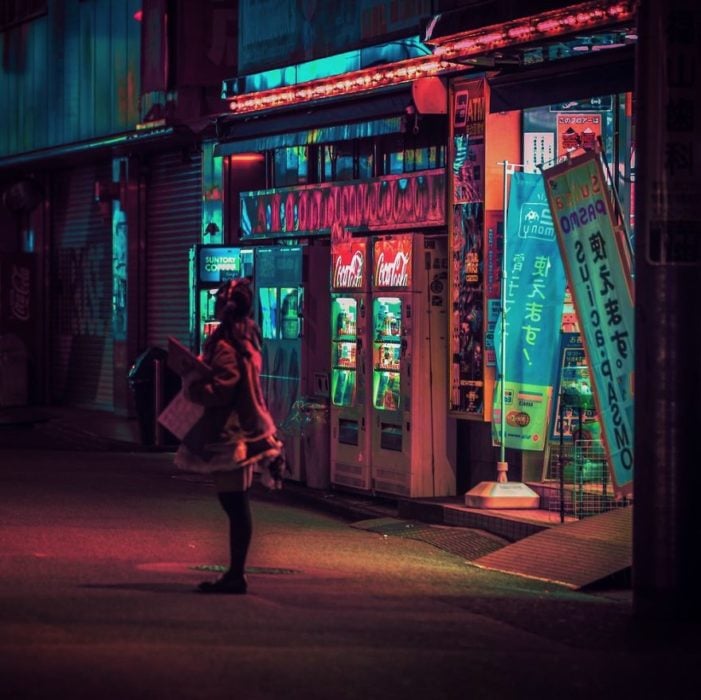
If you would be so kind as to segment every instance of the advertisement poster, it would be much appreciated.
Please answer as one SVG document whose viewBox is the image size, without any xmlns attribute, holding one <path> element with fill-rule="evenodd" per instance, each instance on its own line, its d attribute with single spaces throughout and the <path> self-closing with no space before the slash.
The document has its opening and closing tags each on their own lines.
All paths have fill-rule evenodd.
<svg viewBox="0 0 701 700">
<path fill-rule="evenodd" d="M 597 147 L 602 131 L 602 115 L 594 113 L 562 113 L 557 115 L 557 156 L 561 157 L 578 149 L 583 149 L 587 151 L 593 151 Z"/>
<path fill-rule="evenodd" d="M 590 367 L 593 391 L 615 490 L 618 496 L 631 496 L 633 487 L 634 412 L 633 389 L 634 363 L 634 313 L 630 264 L 616 234 L 614 213 L 600 158 L 596 153 L 588 153 L 544 171 L 543 175 L 558 240 Z"/>
<path fill-rule="evenodd" d="M 505 254 L 505 310 L 497 318 L 494 331 L 498 376 L 504 377 L 505 447 L 542 452 L 545 447 L 549 406 L 552 389 L 565 290 L 565 275 L 542 179 L 538 174 L 515 172 L 512 176 L 508 203 Z M 500 380 L 495 391 L 492 429 L 494 442 L 501 445 L 502 401 Z"/>
<path fill-rule="evenodd" d="M 452 268 L 451 355 L 451 397 L 450 408 L 473 417 L 482 417 L 484 409 L 484 388 L 483 359 L 484 351 L 483 310 L 483 252 L 482 248 L 483 218 L 483 203 L 459 204 L 454 207 L 451 259 Z"/>
<path fill-rule="evenodd" d="M 529 173 L 539 173 L 539 166 L 546 167 L 554 162 L 555 158 L 554 152 L 555 142 L 555 134 L 551 132 L 525 132 L 523 136 L 524 172 Z"/>
<path fill-rule="evenodd" d="M 562 389 L 568 387 L 591 388 L 591 381 L 581 336 L 579 332 L 566 332 L 561 334 L 560 356 L 557 382 L 554 388 L 555 396 L 551 417 L 550 440 L 554 443 L 559 443 L 562 434 L 563 442 L 571 443 L 575 436 L 579 437 L 579 409 L 568 405 L 562 406 L 562 417 L 560 404 Z M 592 408 L 582 409 L 582 422 L 584 426 L 594 427 L 596 423 L 596 411 Z M 588 430 L 582 433 L 583 439 L 591 439 L 592 431 Z"/>
<path fill-rule="evenodd" d="M 458 418 L 484 419 L 484 325 L 485 284 L 484 217 L 484 154 L 485 108 L 484 80 L 456 81 L 453 87 L 451 122 L 452 132 L 451 147 L 449 156 L 452 169 L 451 187 L 450 238 L 451 274 L 450 353 L 450 412 Z"/>
<path fill-rule="evenodd" d="M 503 212 L 492 210 L 485 213 L 486 248 L 485 255 L 485 292 L 486 326 L 484 346 L 485 366 L 496 367 L 496 359 L 494 347 L 494 333 L 496 320 L 499 314 L 501 305 L 501 268 L 503 245 Z"/>
</svg>

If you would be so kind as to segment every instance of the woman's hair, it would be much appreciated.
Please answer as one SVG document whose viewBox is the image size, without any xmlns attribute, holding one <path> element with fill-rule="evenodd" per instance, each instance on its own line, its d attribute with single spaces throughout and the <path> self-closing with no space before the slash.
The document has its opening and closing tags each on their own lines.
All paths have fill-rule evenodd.
<svg viewBox="0 0 701 700">
<path fill-rule="evenodd" d="M 243 343 L 244 338 L 250 340 L 256 348 L 260 348 L 261 342 L 260 333 L 256 323 L 250 318 L 253 300 L 253 292 L 250 280 L 245 277 L 225 282 L 217 290 L 215 294 L 215 313 L 221 322 L 205 342 L 203 349 L 205 358 L 213 352 L 214 348 L 219 340 L 224 340 L 231 344 L 240 354 L 246 356 L 250 354 Z"/>
<path fill-rule="evenodd" d="M 243 278 L 230 280 L 222 284 L 216 291 L 215 314 L 222 314 L 222 320 L 229 319 L 235 320 L 249 316 L 251 312 L 253 299 L 253 294 L 249 278 Z"/>
</svg>

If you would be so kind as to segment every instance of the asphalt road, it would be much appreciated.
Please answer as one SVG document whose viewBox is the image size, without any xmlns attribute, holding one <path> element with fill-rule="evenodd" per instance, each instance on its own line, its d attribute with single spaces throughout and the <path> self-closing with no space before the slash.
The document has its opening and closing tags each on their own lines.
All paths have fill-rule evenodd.
<svg viewBox="0 0 701 700">
<path fill-rule="evenodd" d="M 0 449 L 0 694 L 9 700 L 45 698 L 99 699 L 262 698 L 346 699 L 483 698 L 697 698 L 698 645 L 636 640 L 630 629 L 630 601 L 626 596 L 582 594 L 550 584 L 480 570 L 454 555 L 419 541 L 356 529 L 345 520 L 294 505 L 286 496 L 254 490 L 255 534 L 249 561 L 249 596 L 201 596 L 193 587 L 226 560 L 225 520 L 207 481 L 176 474 L 169 454 L 128 452 Z"/>
</svg>

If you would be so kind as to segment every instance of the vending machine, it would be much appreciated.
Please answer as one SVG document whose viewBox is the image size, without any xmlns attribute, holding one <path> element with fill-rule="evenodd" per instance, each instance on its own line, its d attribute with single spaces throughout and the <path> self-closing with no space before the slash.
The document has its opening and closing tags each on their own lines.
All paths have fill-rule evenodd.
<svg viewBox="0 0 701 700">
<path fill-rule="evenodd" d="M 447 415 L 448 264 L 447 239 L 416 233 L 378 237 L 373 241 L 373 274 L 369 330 L 372 347 L 371 412 L 371 470 L 373 490 L 412 498 L 455 495 L 455 424 Z"/>
<path fill-rule="evenodd" d="M 219 323 L 214 316 L 215 293 L 222 282 L 243 277 L 253 277 L 253 249 L 203 244 L 194 246 L 192 253 L 194 275 L 193 276 L 193 307 L 194 327 L 191 334 L 193 341 L 193 348 L 197 353 L 201 352 L 204 343 Z"/>
<path fill-rule="evenodd" d="M 263 368 L 261 378 L 265 398 L 276 425 L 283 426 L 290 416 L 294 403 L 302 397 L 329 399 L 329 294 L 328 289 L 329 245 L 314 245 L 286 245 L 255 248 L 254 267 L 254 282 L 257 299 L 256 318 L 261 328 L 263 341 Z M 287 458 L 291 479 L 299 481 L 305 479 L 299 440 L 287 440 Z"/>
<path fill-rule="evenodd" d="M 370 296 L 368 246 L 368 239 L 353 239 L 331 245 L 331 347 L 330 458 L 331 467 L 330 480 L 332 484 L 367 491 L 371 489 L 370 461 L 370 417 L 369 413 L 370 379 L 366 330 Z"/>
</svg>

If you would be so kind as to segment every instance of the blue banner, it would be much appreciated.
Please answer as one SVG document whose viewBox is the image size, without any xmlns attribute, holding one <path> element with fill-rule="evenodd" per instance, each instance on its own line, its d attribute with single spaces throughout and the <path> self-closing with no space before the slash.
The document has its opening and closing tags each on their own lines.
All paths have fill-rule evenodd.
<svg viewBox="0 0 701 700">
<path fill-rule="evenodd" d="M 528 450 L 543 450 L 546 438 L 548 406 L 552 391 L 565 289 L 565 275 L 542 177 L 538 174 L 517 172 L 512 175 L 505 235 L 504 283 L 505 287 L 505 324 L 500 313 L 496 320 L 495 343 L 498 376 L 503 376 L 510 401 L 505 402 L 506 417 L 505 446 Z M 493 436 L 500 444 L 501 426 L 501 385 L 497 385 L 494 399 Z M 505 358 L 502 366 L 502 325 L 505 326 Z M 514 403 L 513 396 L 521 397 Z"/>
</svg>

